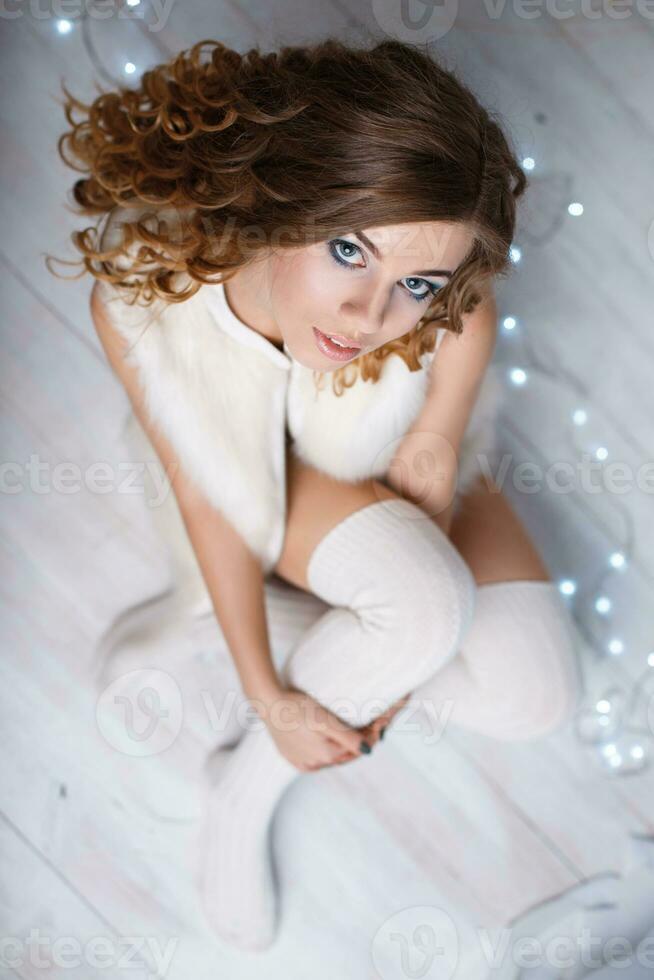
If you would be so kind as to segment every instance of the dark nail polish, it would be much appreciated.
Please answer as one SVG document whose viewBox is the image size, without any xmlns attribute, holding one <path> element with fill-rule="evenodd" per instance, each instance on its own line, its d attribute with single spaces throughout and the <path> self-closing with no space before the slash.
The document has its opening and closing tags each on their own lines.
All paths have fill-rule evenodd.
<svg viewBox="0 0 654 980">
<path fill-rule="evenodd" d="M 362 753 L 368 754 L 372 751 L 371 746 L 364 740 L 363 739 L 360 743 L 360 749 Z"/>
<path fill-rule="evenodd" d="M 386 731 L 386 726 L 384 726 L 380 729 L 379 736 L 380 740 L 383 739 L 385 731 Z"/>
</svg>

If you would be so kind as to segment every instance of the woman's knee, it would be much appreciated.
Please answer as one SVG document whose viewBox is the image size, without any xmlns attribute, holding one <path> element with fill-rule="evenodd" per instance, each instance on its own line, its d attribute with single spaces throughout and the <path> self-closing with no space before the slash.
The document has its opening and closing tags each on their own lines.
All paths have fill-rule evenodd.
<svg viewBox="0 0 654 980">
<path fill-rule="evenodd" d="M 505 727 L 497 732 L 495 737 L 508 741 L 526 740 L 539 738 L 556 733 L 567 726 L 574 716 L 578 703 L 577 690 L 567 685 L 563 688 L 556 690 L 549 687 L 547 703 L 538 702 L 534 704 L 527 699 L 513 715 L 508 715 Z"/>
<path fill-rule="evenodd" d="M 396 580 L 396 604 L 402 604 L 398 615 L 405 621 L 420 621 L 427 648 L 424 652 L 438 666 L 456 651 L 473 618 L 476 592 L 476 584 L 470 568 L 444 531 L 416 505 L 401 497 L 398 501 L 386 505 L 388 511 L 396 510 L 402 527 L 396 551 L 392 558 Z"/>
<path fill-rule="evenodd" d="M 550 670 L 543 678 L 543 695 L 533 706 L 524 719 L 521 729 L 526 733 L 526 737 L 537 737 L 555 733 L 566 727 L 573 719 L 579 707 L 582 693 L 582 685 L 574 648 L 570 645 L 560 651 L 554 663 L 549 660 Z"/>
<path fill-rule="evenodd" d="M 352 513 L 323 537 L 311 556 L 306 576 L 311 591 L 332 606 L 344 606 L 354 612 L 374 643 L 383 645 L 389 656 L 406 667 L 410 658 L 417 672 L 415 684 L 455 652 L 472 619 L 476 587 L 470 570 L 445 533 L 414 504 L 402 497 L 390 500 L 377 501 Z"/>
<path fill-rule="evenodd" d="M 437 668 L 454 651 L 473 616 L 475 581 L 465 560 L 446 534 L 421 509 L 375 479 L 352 484 L 334 479 L 290 456 L 288 468 L 288 508 L 286 536 L 276 573 L 291 584 L 313 593 L 330 604 L 353 608 L 369 631 L 384 629 L 405 640 L 395 647 Z M 338 540 L 339 565 L 336 572 L 331 562 L 325 563 L 326 572 L 318 583 L 316 570 L 329 548 L 328 537 L 332 545 Z"/>
</svg>

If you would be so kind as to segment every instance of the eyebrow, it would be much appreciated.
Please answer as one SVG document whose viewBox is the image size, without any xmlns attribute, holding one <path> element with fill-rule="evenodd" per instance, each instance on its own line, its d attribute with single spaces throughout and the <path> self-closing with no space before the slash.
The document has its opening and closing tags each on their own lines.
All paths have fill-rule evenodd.
<svg viewBox="0 0 654 980">
<path fill-rule="evenodd" d="M 353 233 L 373 254 L 378 260 L 382 261 L 382 256 L 377 247 L 362 231 L 354 231 Z M 454 273 L 449 270 L 423 270 L 414 274 L 417 276 L 428 276 L 441 275 L 451 277 Z"/>
</svg>

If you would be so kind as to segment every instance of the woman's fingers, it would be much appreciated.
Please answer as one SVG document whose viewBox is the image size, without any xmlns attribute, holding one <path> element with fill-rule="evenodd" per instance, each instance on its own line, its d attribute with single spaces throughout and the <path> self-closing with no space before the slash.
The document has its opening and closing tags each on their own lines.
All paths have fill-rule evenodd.
<svg viewBox="0 0 654 980">
<path fill-rule="evenodd" d="M 371 745 L 376 743 L 380 740 L 382 728 L 387 727 L 397 713 L 408 701 L 410 696 L 410 692 L 400 699 L 385 712 L 379 716 L 364 729 L 362 731 L 362 737 L 369 741 Z"/>
<path fill-rule="evenodd" d="M 349 761 L 352 761 L 357 757 L 349 752 L 340 752 L 326 760 L 307 765 L 307 771 L 316 771 L 334 765 L 339 765 Z"/>
<path fill-rule="evenodd" d="M 408 701 L 410 697 L 410 691 L 392 705 L 389 709 L 364 728 L 356 729 L 349 726 L 336 715 L 332 715 L 327 724 L 327 729 L 324 733 L 326 752 L 319 761 L 310 766 L 309 772 L 331 765 L 343 764 L 370 753 L 374 744 L 379 741 L 381 732 L 391 721 L 395 715 Z"/>
<path fill-rule="evenodd" d="M 380 740 L 380 736 L 381 730 L 385 727 L 386 719 L 381 716 L 377 719 L 365 730 L 364 736 L 369 743 L 369 744 L 374 745 Z"/>
<path fill-rule="evenodd" d="M 328 739 L 331 752 L 329 761 L 327 765 L 341 764 L 345 762 L 352 761 L 360 756 L 362 752 L 353 752 L 347 749 L 344 750 L 342 745 L 332 740 L 331 735 Z M 359 734 L 359 741 L 361 737 Z"/>
<path fill-rule="evenodd" d="M 361 747 L 362 741 L 368 744 L 370 748 L 380 740 L 380 733 L 390 722 L 398 711 L 408 702 L 410 694 L 407 694 L 366 727 L 359 729 L 351 729 L 343 723 L 332 726 L 329 735 L 325 736 L 329 751 L 328 757 L 309 766 L 307 771 L 315 771 L 333 765 L 340 765 L 353 761 L 367 753 Z"/>
<path fill-rule="evenodd" d="M 330 765 L 341 765 L 350 762 L 355 761 L 359 756 L 349 752 L 344 752 L 335 756 L 331 761 Z"/>
<path fill-rule="evenodd" d="M 364 753 L 366 749 L 362 747 L 362 742 L 366 742 L 366 736 L 356 729 L 353 729 L 343 723 L 339 719 L 337 724 L 332 727 L 329 732 L 328 739 L 337 744 L 339 752 L 347 752 L 358 756 Z"/>
</svg>

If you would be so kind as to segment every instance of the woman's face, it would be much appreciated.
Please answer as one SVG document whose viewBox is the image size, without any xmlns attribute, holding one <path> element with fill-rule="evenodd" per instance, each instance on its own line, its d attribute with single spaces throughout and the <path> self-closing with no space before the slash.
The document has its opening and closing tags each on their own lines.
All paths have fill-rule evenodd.
<svg viewBox="0 0 654 980">
<path fill-rule="evenodd" d="M 436 292 L 445 285 L 473 246 L 473 235 L 466 225 L 443 222 L 418 222 L 365 229 L 298 249 L 273 249 L 264 260 L 244 269 L 226 287 L 230 304 L 240 318 L 274 342 L 285 342 L 292 357 L 308 368 L 329 372 L 407 333 L 419 322 Z M 338 347 L 332 337 L 346 345 Z"/>
</svg>

